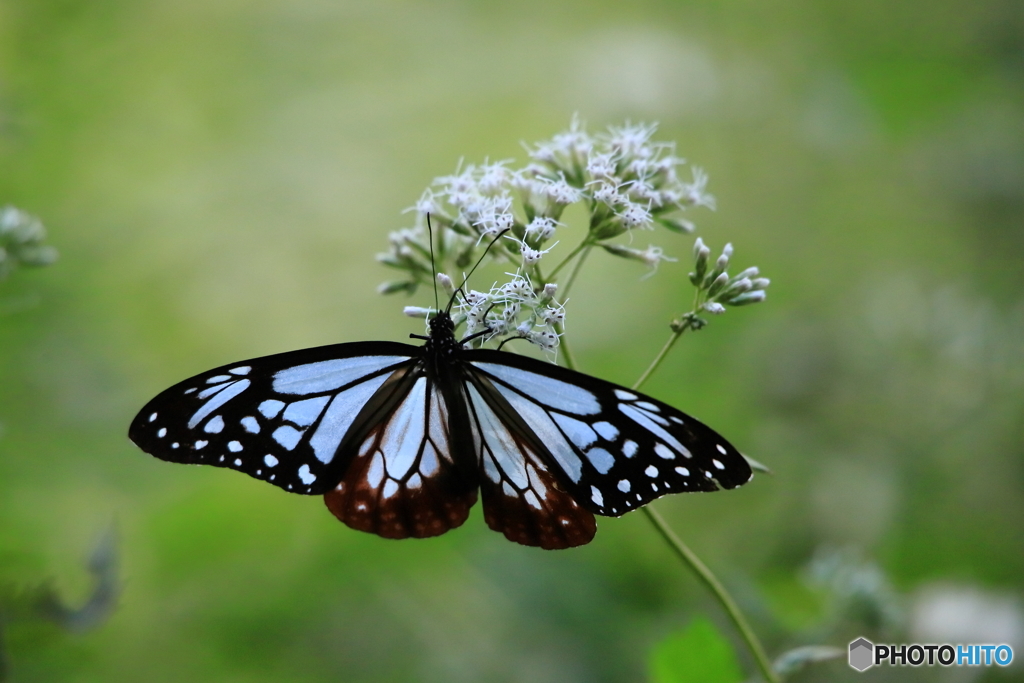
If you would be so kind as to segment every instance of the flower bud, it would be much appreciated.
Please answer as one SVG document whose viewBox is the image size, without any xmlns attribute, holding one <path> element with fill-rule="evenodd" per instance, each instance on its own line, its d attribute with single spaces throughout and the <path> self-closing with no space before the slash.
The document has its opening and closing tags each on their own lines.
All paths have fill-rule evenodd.
<svg viewBox="0 0 1024 683">
<path fill-rule="evenodd" d="M 727 273 L 721 272 L 712 282 L 708 290 L 708 294 L 709 298 L 713 298 L 729 283 L 729 277 Z"/>
<path fill-rule="evenodd" d="M 438 283 L 450 298 L 455 292 L 455 288 L 453 282 L 449 276 L 443 273 L 437 273 L 437 280 Z"/>
<path fill-rule="evenodd" d="M 432 312 L 433 314 L 433 309 L 415 306 L 405 306 L 402 312 L 407 316 L 417 318 L 428 318 Z"/>
<path fill-rule="evenodd" d="M 717 315 L 724 313 L 726 309 L 723 305 L 717 302 L 706 302 L 702 307 L 705 311 L 712 314 Z"/>
<path fill-rule="evenodd" d="M 765 300 L 766 296 L 766 292 L 763 290 L 754 290 L 739 295 L 725 302 L 727 304 L 733 306 L 742 306 L 761 302 Z"/>
</svg>

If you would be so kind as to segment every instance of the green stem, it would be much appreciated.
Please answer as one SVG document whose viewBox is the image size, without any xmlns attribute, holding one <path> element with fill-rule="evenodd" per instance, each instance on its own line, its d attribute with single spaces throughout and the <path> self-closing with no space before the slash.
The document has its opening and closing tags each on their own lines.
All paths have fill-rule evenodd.
<svg viewBox="0 0 1024 683">
<path fill-rule="evenodd" d="M 546 282 L 553 282 L 556 274 L 589 244 L 584 240 L 557 265 L 547 277 Z"/>
<path fill-rule="evenodd" d="M 733 599 L 711 571 L 683 542 L 671 529 L 657 511 L 649 505 L 641 509 L 666 541 L 680 557 L 697 575 L 718 600 L 730 617 L 745 641 L 767 683 L 777 683 L 781 680 L 772 668 L 762 645 Z M 637 389 L 647 380 L 660 365 L 673 346 L 686 330 L 691 329 L 690 324 L 680 324 L 672 333 L 661 350 L 641 376 L 634 384 L 632 388 Z"/>
<path fill-rule="evenodd" d="M 585 249 L 578 259 L 566 283 L 565 287 L 561 287 L 559 293 L 560 299 L 564 302 L 568 295 L 568 293 L 588 256 L 593 245 L 586 244 Z"/>
<path fill-rule="evenodd" d="M 675 534 L 658 512 L 649 505 L 641 509 L 666 541 L 680 557 L 698 576 L 705 585 L 716 597 L 740 632 L 766 681 L 770 683 L 780 683 L 780 678 L 773 669 L 760 642 L 735 602 L 717 578 L 691 549 Z"/>
<path fill-rule="evenodd" d="M 682 327 L 677 331 L 673 331 L 671 335 L 655 358 L 637 381 L 633 385 L 632 389 L 639 389 L 660 365 L 678 339 L 690 327 Z"/>
<path fill-rule="evenodd" d="M 562 353 L 564 365 L 569 369 L 574 370 L 576 369 L 576 363 L 566 339 L 563 335 L 560 339 L 559 347 Z"/>
</svg>

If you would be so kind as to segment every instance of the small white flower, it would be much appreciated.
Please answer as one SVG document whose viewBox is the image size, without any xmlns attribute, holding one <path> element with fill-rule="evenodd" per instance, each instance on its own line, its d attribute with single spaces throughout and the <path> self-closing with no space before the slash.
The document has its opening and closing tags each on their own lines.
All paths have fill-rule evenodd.
<svg viewBox="0 0 1024 683">
<path fill-rule="evenodd" d="M 535 238 L 542 242 L 547 240 L 553 236 L 558 222 L 552 218 L 545 216 L 536 216 L 526 227 L 525 231 L 528 237 Z"/>
<path fill-rule="evenodd" d="M 595 184 L 595 188 L 591 194 L 594 200 L 613 208 L 617 205 L 627 201 L 627 197 L 619 193 L 619 186 L 603 181 L 599 181 Z"/>
<path fill-rule="evenodd" d="M 405 210 L 408 211 L 412 210 L 421 216 L 430 215 L 444 215 L 443 209 L 436 195 L 432 190 L 428 188 L 424 192 L 414 206 Z"/>
<path fill-rule="evenodd" d="M 532 265 L 536 263 L 554 247 L 555 245 L 545 250 L 537 250 L 532 248 L 524 242 L 520 246 L 520 250 L 524 265 Z"/>
<path fill-rule="evenodd" d="M 532 331 L 527 337 L 528 340 L 543 349 L 549 351 L 555 349 L 559 343 L 559 336 L 552 331 L 548 330 Z"/>
<path fill-rule="evenodd" d="M 595 178 L 603 178 L 614 179 L 616 171 L 616 166 L 614 154 L 610 153 L 604 153 L 602 154 L 594 154 L 590 156 L 587 165 L 587 170 L 590 175 Z"/>
<path fill-rule="evenodd" d="M 693 183 L 683 185 L 684 198 L 689 204 L 697 206 L 704 206 L 710 209 L 714 210 L 716 206 L 715 198 L 711 195 L 705 192 L 705 190 L 708 180 L 707 174 L 701 169 L 697 167 L 693 167 L 692 171 L 693 175 Z"/>
<path fill-rule="evenodd" d="M 545 185 L 545 190 L 547 195 L 550 200 L 558 204 L 566 205 L 574 203 L 578 201 L 582 198 L 582 192 L 577 188 L 573 187 L 565 180 L 564 176 L 560 176 L 559 180 L 555 181 L 547 181 Z"/>
<path fill-rule="evenodd" d="M 505 183 L 510 180 L 512 173 L 504 166 L 512 160 L 504 160 L 490 164 L 486 164 L 480 170 L 480 177 L 478 181 L 478 186 L 481 192 L 491 194 L 500 191 Z"/>
<path fill-rule="evenodd" d="M 643 158 L 651 155 L 651 150 L 647 147 L 647 143 L 657 128 L 657 124 L 638 124 L 634 125 L 627 122 L 623 127 L 610 126 L 607 140 L 610 147 L 625 156 L 637 156 Z"/>
<path fill-rule="evenodd" d="M 565 319 L 564 305 L 560 305 L 557 307 L 545 307 L 541 313 L 541 319 L 548 325 L 553 326 L 563 324 Z"/>
<path fill-rule="evenodd" d="M 624 225 L 627 229 L 647 229 L 653 227 L 653 218 L 648 208 L 634 202 L 627 202 L 624 209 L 618 213 Z"/>
</svg>

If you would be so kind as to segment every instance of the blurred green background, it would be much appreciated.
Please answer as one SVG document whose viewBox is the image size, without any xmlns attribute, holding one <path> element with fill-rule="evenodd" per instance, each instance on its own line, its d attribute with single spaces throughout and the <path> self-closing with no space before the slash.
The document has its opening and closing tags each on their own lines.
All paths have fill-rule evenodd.
<svg viewBox="0 0 1024 683">
<path fill-rule="evenodd" d="M 127 424 L 147 399 L 178 380 L 222 363 L 305 346 L 368 339 L 402 339 L 422 326 L 400 311 L 430 298 L 382 298 L 373 288 L 389 274 L 372 259 L 430 180 L 466 162 L 526 157 L 519 143 L 549 138 L 577 111 L 593 131 L 627 120 L 661 122 L 657 139 L 678 141 L 679 153 L 708 171 L 719 209 L 689 214 L 714 250 L 732 240 L 738 267 L 756 264 L 773 280 L 767 304 L 727 313 L 698 335 L 688 335 L 646 390 L 705 421 L 776 472 L 734 492 L 666 498 L 655 505 L 735 593 L 773 654 L 805 643 L 845 644 L 854 637 L 1012 643 L 1024 656 L 1024 293 L 1024 6 L 1018 0 L 866 2 L 353 2 L 341 0 L 0 0 L 0 200 L 41 216 L 62 259 L 49 269 L 18 271 L 0 287 L 0 581 L 15 592 L 48 579 L 72 605 L 92 590 L 84 559 L 105 528 L 117 524 L 123 593 L 108 621 L 79 635 L 33 620 L 8 620 L 5 636 L 13 681 L 644 681 L 654 645 L 702 614 L 738 643 L 717 607 L 638 514 L 602 521 L 594 543 L 573 551 L 546 552 L 513 545 L 485 528 L 478 509 L 464 527 L 436 540 L 393 542 L 352 531 L 334 520 L 319 499 L 295 496 L 226 470 L 172 466 L 140 453 L 126 438 Z M 648 237 L 681 259 L 643 282 L 641 266 L 596 254 L 572 294 L 567 327 L 583 370 L 628 385 L 646 365 L 691 297 L 685 274 L 693 238 L 661 232 Z M 890 621 L 843 612 L 808 564 L 844 556 L 892 596 Z M 1020 663 L 1002 671 L 872 670 L 863 680 L 1021 680 Z M 806 670 L 797 680 L 862 680 L 841 660 Z"/>
</svg>

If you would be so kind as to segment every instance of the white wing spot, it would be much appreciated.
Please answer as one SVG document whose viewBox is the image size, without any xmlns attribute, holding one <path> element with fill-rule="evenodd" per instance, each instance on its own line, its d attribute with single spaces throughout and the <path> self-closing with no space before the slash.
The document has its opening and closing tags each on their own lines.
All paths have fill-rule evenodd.
<svg viewBox="0 0 1024 683">
<path fill-rule="evenodd" d="M 594 486 L 591 487 L 592 495 L 592 499 L 595 504 L 600 507 L 603 507 L 603 497 L 600 491 Z"/>
<path fill-rule="evenodd" d="M 194 387 L 192 388 L 186 389 L 183 393 L 187 395 L 193 393 L 198 389 Z"/>
<path fill-rule="evenodd" d="M 642 501 L 642 495 L 639 493 L 637 493 L 636 496 L 637 501 Z"/>
<path fill-rule="evenodd" d="M 418 489 L 422 484 L 422 480 L 419 474 L 414 474 L 406 481 L 406 487 L 410 489 Z"/>
<path fill-rule="evenodd" d="M 542 507 L 539 500 L 532 490 L 529 490 L 525 493 L 524 498 L 529 505 L 539 510 L 543 508 Z"/>
<path fill-rule="evenodd" d="M 175 442 L 171 444 L 171 448 L 174 449 L 178 449 L 179 447 L 179 443 L 177 442 Z"/>
<path fill-rule="evenodd" d="M 374 456 L 371 462 L 367 476 L 367 481 L 372 489 L 376 489 L 382 480 L 384 475 L 384 466 L 383 459 L 379 451 Z"/>
<path fill-rule="evenodd" d="M 201 449 L 207 445 L 209 443 L 205 440 L 199 440 L 195 442 L 194 447 L 196 450 Z"/>
<path fill-rule="evenodd" d="M 276 477 L 276 476 L 277 475 L 273 474 L 269 477 L 269 481 L 273 481 Z"/>
<path fill-rule="evenodd" d="M 260 469 L 259 468 L 256 472 L 257 477 L 262 475 L 262 470 Z"/>
<path fill-rule="evenodd" d="M 232 453 L 237 453 L 243 450 L 242 444 L 238 441 L 233 440 L 228 443 L 228 448 Z"/>
<path fill-rule="evenodd" d="M 242 465 L 242 461 L 241 459 L 237 459 L 233 462 L 236 467 L 240 467 Z"/>
<path fill-rule="evenodd" d="M 677 424 L 681 424 L 680 425 L 684 424 L 684 421 L 678 417 L 673 415 L 669 419 Z"/>
<path fill-rule="evenodd" d="M 724 455 L 727 455 L 727 450 L 720 444 L 716 444 L 716 447 L 719 452 Z"/>
<path fill-rule="evenodd" d="M 632 458 L 636 453 L 638 449 L 637 443 L 631 440 L 627 440 L 623 446 L 622 451 L 626 458 Z"/>
<path fill-rule="evenodd" d="M 224 462 L 225 458 L 225 456 L 221 455 L 218 460 L 218 462 Z"/>
<path fill-rule="evenodd" d="M 619 436 L 619 430 L 610 422 L 603 421 L 594 424 L 593 429 L 604 439 L 608 441 L 614 441 Z"/>
<path fill-rule="evenodd" d="M 229 373 L 236 375 L 246 375 L 250 372 L 251 368 L 250 366 L 241 366 L 229 370 Z"/>
<path fill-rule="evenodd" d="M 301 481 L 307 486 L 311 485 L 316 480 L 316 476 L 311 473 L 310 468 L 308 464 L 304 464 L 298 469 L 297 473 Z"/>
<path fill-rule="evenodd" d="M 675 471 L 679 474 L 683 476 L 689 476 L 690 474 L 689 470 L 687 468 L 679 466 L 675 468 Z"/>
<path fill-rule="evenodd" d="M 217 375 L 206 380 L 206 384 L 214 384 L 228 381 L 234 378 L 229 375 Z"/>
<path fill-rule="evenodd" d="M 264 455 L 264 462 L 266 466 L 272 468 L 276 466 L 280 461 L 274 456 L 270 454 Z"/>
<path fill-rule="evenodd" d="M 162 438 L 166 436 L 167 432 L 167 428 L 162 428 L 158 430 L 157 435 L 158 438 Z"/>
<path fill-rule="evenodd" d="M 316 421 L 331 398 L 330 396 L 322 396 L 299 401 L 289 404 L 285 410 L 282 418 L 301 427 L 307 427 Z"/>
<path fill-rule="evenodd" d="M 717 459 L 713 459 L 712 461 L 715 467 L 720 470 L 724 470 L 725 468 L 723 464 L 718 460 Z"/>
<path fill-rule="evenodd" d="M 654 448 L 656 454 L 663 459 L 670 460 L 675 458 L 675 453 L 669 448 L 665 444 L 658 442 Z"/>
<path fill-rule="evenodd" d="M 231 383 L 222 388 L 217 394 L 208 400 L 193 414 L 188 423 L 188 428 L 193 429 L 209 415 L 226 403 L 243 392 L 250 386 L 251 382 L 245 378 Z"/>
<path fill-rule="evenodd" d="M 658 476 L 659 472 L 656 466 L 650 465 L 644 471 L 647 476 L 654 478 Z"/>
<path fill-rule="evenodd" d="M 661 413 L 660 408 L 656 405 L 652 403 L 646 401 L 642 401 L 635 404 L 635 405 L 646 410 L 651 411 L 657 413 Z"/>
<path fill-rule="evenodd" d="M 659 490 L 657 484 L 653 482 L 652 481 L 651 487 L 652 485 L 652 490 L 656 492 Z"/>
<path fill-rule="evenodd" d="M 586 423 L 568 416 L 557 413 L 554 413 L 552 416 L 557 424 L 563 431 L 570 441 L 578 448 L 582 450 L 587 448 L 597 440 L 597 435 L 590 425 Z"/>
<path fill-rule="evenodd" d="M 278 428 L 271 434 L 276 442 L 289 451 L 294 449 L 301 439 L 303 433 L 290 426 L 285 425 Z"/>
<path fill-rule="evenodd" d="M 285 405 L 282 401 L 271 399 L 269 399 L 262 402 L 258 407 L 259 412 L 268 419 L 272 419 L 278 415 Z"/>
<path fill-rule="evenodd" d="M 614 393 L 619 399 L 628 401 L 637 400 L 638 396 L 630 392 L 620 389 L 615 389 Z"/>
<path fill-rule="evenodd" d="M 502 488 L 505 495 L 513 498 L 518 496 L 519 494 L 510 484 L 508 481 L 504 481 Z"/>
<path fill-rule="evenodd" d="M 605 449 L 594 447 L 585 453 L 586 457 L 600 474 L 606 474 L 611 468 L 615 462 L 614 456 Z"/>
<path fill-rule="evenodd" d="M 617 487 L 620 491 L 624 493 L 628 493 L 631 489 L 631 483 L 628 479 L 624 479 L 619 481 Z"/>
<path fill-rule="evenodd" d="M 711 478 L 712 476 L 713 475 L 709 472 L 705 471 L 704 473 L 707 478 Z"/>
<path fill-rule="evenodd" d="M 158 413 L 154 412 L 149 416 L 148 422 L 152 422 L 156 420 L 158 416 Z"/>
<path fill-rule="evenodd" d="M 253 434 L 258 434 L 260 431 L 260 426 L 257 420 L 253 416 L 242 417 L 241 424 L 246 431 Z"/>
<path fill-rule="evenodd" d="M 389 478 L 385 484 L 383 490 L 382 494 L 385 499 L 389 498 L 392 496 L 398 491 L 399 487 L 398 483 L 394 480 Z"/>
<path fill-rule="evenodd" d="M 224 427 L 224 422 L 221 416 L 217 415 L 208 421 L 203 430 L 208 433 L 220 433 Z"/>
</svg>

